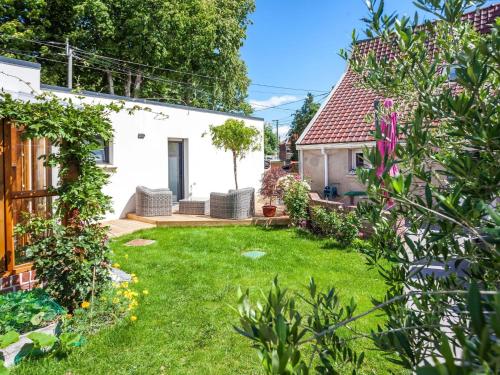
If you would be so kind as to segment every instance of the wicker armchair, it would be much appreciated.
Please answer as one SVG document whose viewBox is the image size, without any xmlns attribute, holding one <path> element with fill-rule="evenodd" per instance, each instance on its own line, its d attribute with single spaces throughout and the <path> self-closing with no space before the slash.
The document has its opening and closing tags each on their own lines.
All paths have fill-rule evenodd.
<svg viewBox="0 0 500 375">
<path fill-rule="evenodd" d="M 252 188 L 243 188 L 245 189 L 231 190 L 227 193 L 210 193 L 210 216 L 215 218 L 232 219 L 245 219 L 254 216 L 255 212 L 255 190 Z"/>
<path fill-rule="evenodd" d="M 172 192 L 167 189 L 150 189 L 139 185 L 136 189 L 136 214 L 140 216 L 172 216 Z"/>
</svg>

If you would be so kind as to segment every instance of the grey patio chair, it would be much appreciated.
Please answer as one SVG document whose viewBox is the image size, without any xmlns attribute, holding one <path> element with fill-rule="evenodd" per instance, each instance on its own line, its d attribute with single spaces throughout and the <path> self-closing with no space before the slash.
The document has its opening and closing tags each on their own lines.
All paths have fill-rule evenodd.
<svg viewBox="0 0 500 375">
<path fill-rule="evenodd" d="M 244 219 L 255 216 L 255 189 L 251 188 L 243 188 L 245 189 L 231 190 L 227 193 L 210 193 L 210 216 L 215 218 L 232 219 Z"/>
<path fill-rule="evenodd" d="M 143 186 L 136 186 L 136 214 L 140 216 L 172 216 L 172 192 L 167 189 L 150 189 Z"/>
</svg>

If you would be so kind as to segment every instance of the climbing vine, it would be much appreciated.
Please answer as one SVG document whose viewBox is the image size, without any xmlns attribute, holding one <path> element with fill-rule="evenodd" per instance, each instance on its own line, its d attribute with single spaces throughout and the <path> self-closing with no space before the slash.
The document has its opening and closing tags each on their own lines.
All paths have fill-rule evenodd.
<svg viewBox="0 0 500 375">
<path fill-rule="evenodd" d="M 109 117 L 110 113 L 120 111 L 123 107 L 122 103 L 99 104 L 90 104 L 81 102 L 75 103 L 72 98 L 59 98 L 52 94 L 45 93 L 37 96 L 34 101 L 26 101 L 15 99 L 8 93 L 1 93 L 0 98 L 0 118 L 6 119 L 24 130 L 22 134 L 23 139 L 46 138 L 53 147 L 51 152 L 43 157 L 47 166 L 52 167 L 58 167 L 58 186 L 50 188 L 56 195 L 56 215 L 62 220 L 67 219 L 69 213 L 88 223 L 101 219 L 106 211 L 110 209 L 110 197 L 105 195 L 101 190 L 108 181 L 108 173 L 97 165 L 93 152 L 100 147 L 100 139 L 106 142 L 112 138 L 112 127 Z"/>
<path fill-rule="evenodd" d="M 46 138 L 51 146 L 47 154 L 41 156 L 44 160 L 44 165 L 58 169 L 58 184 L 49 188 L 49 192 L 55 195 L 54 210 L 51 218 L 41 218 L 31 214 L 26 214 L 23 222 L 16 227 L 15 235 L 27 238 L 23 249 L 33 260 L 39 281 L 50 294 L 71 311 L 84 301 L 92 298 L 103 291 L 109 284 L 110 252 L 107 242 L 107 231 L 98 223 L 111 208 L 111 198 L 102 192 L 102 188 L 108 183 L 109 174 L 97 165 L 93 151 L 101 147 L 101 141 L 109 142 L 113 132 L 109 115 L 124 108 L 123 103 L 98 104 L 90 104 L 70 98 L 61 98 L 49 93 L 42 94 L 29 101 L 14 99 L 9 93 L 0 93 L 0 118 L 6 120 L 18 128 L 22 128 L 21 136 L 23 140 Z"/>
</svg>

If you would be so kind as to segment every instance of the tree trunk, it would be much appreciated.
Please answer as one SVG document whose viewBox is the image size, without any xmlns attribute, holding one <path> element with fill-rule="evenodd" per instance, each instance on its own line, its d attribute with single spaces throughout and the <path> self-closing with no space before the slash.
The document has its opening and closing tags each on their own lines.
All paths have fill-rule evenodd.
<svg viewBox="0 0 500 375">
<path fill-rule="evenodd" d="M 235 152 L 233 152 L 233 165 L 234 171 L 235 185 L 237 191 L 238 189 L 237 172 L 237 157 Z"/>
<path fill-rule="evenodd" d="M 139 97 L 142 80 L 142 74 L 140 71 L 136 76 L 134 85 L 133 94 L 134 98 L 138 98 Z"/>
<path fill-rule="evenodd" d="M 80 173 L 80 164 L 76 158 L 73 158 L 66 160 L 67 172 L 62 178 L 62 182 L 70 184 L 78 180 Z M 68 207 L 68 204 L 63 204 L 64 215 L 62 220 L 62 224 L 66 226 L 73 226 L 78 224 L 79 220 L 79 212 L 78 208 L 72 207 Z M 69 147 L 69 143 L 65 141 L 59 146 L 63 149 Z"/>
<path fill-rule="evenodd" d="M 124 93 L 126 97 L 130 97 L 131 95 L 132 76 L 132 74 L 129 70 L 127 73 L 127 78 L 125 84 L 125 88 Z"/>
<path fill-rule="evenodd" d="M 107 70 L 106 73 L 107 78 L 108 82 L 109 94 L 115 95 L 114 88 L 114 83 L 112 73 L 111 71 Z"/>
</svg>

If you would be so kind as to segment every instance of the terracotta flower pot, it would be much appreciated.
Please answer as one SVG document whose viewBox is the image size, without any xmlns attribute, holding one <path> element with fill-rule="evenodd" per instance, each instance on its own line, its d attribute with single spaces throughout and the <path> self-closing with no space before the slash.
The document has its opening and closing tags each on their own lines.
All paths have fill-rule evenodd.
<svg viewBox="0 0 500 375">
<path fill-rule="evenodd" d="M 276 209 L 277 207 L 273 205 L 265 205 L 263 206 L 262 207 L 264 216 L 267 217 L 274 217 L 276 213 Z"/>
</svg>

